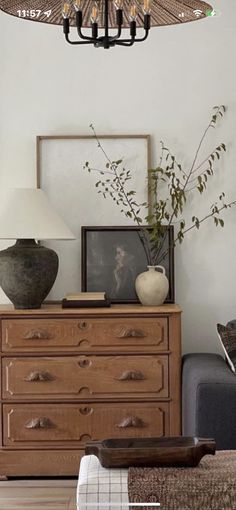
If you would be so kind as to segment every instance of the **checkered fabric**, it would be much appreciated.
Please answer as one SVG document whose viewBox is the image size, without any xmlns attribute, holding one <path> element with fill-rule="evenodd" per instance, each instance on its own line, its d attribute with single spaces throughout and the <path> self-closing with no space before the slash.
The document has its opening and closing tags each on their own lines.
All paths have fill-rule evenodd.
<svg viewBox="0 0 236 510">
<path fill-rule="evenodd" d="M 79 510 L 129 510 L 128 500 L 128 489 L 127 485 L 128 473 L 128 469 L 107 469 L 102 467 L 97 457 L 93 455 L 87 455 L 81 459 L 79 476 L 77 490 L 77 505 Z"/>
</svg>

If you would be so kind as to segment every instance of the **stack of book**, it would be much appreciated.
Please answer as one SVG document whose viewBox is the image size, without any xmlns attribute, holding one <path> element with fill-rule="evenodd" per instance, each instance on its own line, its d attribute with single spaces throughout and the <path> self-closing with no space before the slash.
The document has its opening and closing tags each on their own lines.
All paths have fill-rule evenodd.
<svg viewBox="0 0 236 510">
<path fill-rule="evenodd" d="M 109 298 L 107 297 L 105 292 L 81 292 L 74 294 L 67 294 L 65 298 L 62 299 L 62 308 L 66 308 L 99 307 L 109 307 L 111 303 Z"/>
</svg>

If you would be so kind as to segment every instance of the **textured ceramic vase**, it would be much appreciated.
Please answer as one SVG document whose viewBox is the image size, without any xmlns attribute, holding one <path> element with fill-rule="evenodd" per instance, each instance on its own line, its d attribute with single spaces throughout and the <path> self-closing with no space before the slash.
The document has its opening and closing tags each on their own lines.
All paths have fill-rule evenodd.
<svg viewBox="0 0 236 510">
<path fill-rule="evenodd" d="M 163 304 L 165 300 L 168 293 L 169 287 L 169 283 L 167 278 L 165 274 L 165 268 L 162 266 L 156 265 L 158 266 L 147 266 L 148 270 L 138 275 L 136 279 L 135 284 L 136 292 L 140 301 L 143 305 L 150 306 L 157 306 Z"/>
<path fill-rule="evenodd" d="M 58 269 L 58 257 L 54 250 L 50 249 L 38 244 L 32 239 L 20 239 L 12 246 L 0 252 L 0 284 L 3 290 L 16 309 L 35 309 L 40 308 L 43 301 L 46 297 L 51 289 L 57 275 Z"/>
</svg>

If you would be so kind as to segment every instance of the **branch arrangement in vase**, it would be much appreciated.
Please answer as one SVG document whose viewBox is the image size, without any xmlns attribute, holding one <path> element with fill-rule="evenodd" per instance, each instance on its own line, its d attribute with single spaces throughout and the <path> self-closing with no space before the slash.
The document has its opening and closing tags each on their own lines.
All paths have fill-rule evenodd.
<svg viewBox="0 0 236 510">
<path fill-rule="evenodd" d="M 214 175 L 215 165 L 226 150 L 226 145 L 222 142 L 206 157 L 198 163 L 200 152 L 210 130 L 216 127 L 217 123 L 224 115 L 226 110 L 225 105 L 215 106 L 209 122 L 205 129 L 196 149 L 190 168 L 185 169 L 161 140 L 161 150 L 160 159 L 157 167 L 149 170 L 149 190 L 152 198 L 151 211 L 147 212 L 149 208 L 148 202 L 138 203 L 136 199 L 136 191 L 130 188 L 131 171 L 123 166 L 123 159 L 115 161 L 109 157 L 100 141 L 92 124 L 90 125 L 98 146 L 104 156 L 104 170 L 93 169 L 87 161 L 83 168 L 89 172 L 96 171 L 101 175 L 95 185 L 99 194 L 105 198 L 110 198 L 120 209 L 122 213 L 140 227 L 139 235 L 145 251 L 148 265 L 159 265 L 165 258 L 168 252 L 164 250 L 167 232 L 163 227 L 175 223 L 175 233 L 174 246 L 177 242 L 182 243 L 186 233 L 194 229 L 199 229 L 201 224 L 212 217 L 215 226 L 224 227 L 224 222 L 220 215 L 224 210 L 236 204 L 236 200 L 226 202 L 225 193 L 221 192 L 217 199 L 209 208 L 209 213 L 202 217 L 193 216 L 189 225 L 184 216 L 184 211 L 193 193 L 205 194 L 210 178 Z M 147 231 L 145 224 L 152 228 Z M 145 208 L 145 214 L 140 214 Z"/>
</svg>

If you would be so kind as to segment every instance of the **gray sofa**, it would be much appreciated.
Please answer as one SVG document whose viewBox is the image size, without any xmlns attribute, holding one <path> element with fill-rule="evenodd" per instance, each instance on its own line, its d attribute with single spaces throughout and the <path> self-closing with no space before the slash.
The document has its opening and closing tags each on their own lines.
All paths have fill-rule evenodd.
<svg viewBox="0 0 236 510">
<path fill-rule="evenodd" d="M 187 436 L 210 437 L 215 438 L 217 449 L 236 449 L 236 376 L 229 368 L 225 361 L 220 355 L 202 353 L 204 354 L 188 354 L 183 357 L 182 378 L 182 431 L 183 435 Z"/>
</svg>

